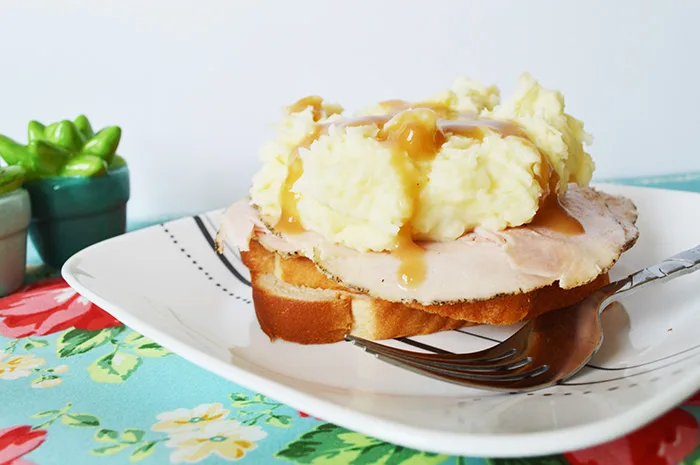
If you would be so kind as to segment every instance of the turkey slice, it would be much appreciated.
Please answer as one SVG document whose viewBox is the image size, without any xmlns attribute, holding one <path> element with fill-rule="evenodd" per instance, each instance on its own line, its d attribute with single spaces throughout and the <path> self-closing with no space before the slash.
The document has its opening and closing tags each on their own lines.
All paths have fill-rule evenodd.
<svg viewBox="0 0 700 465">
<path fill-rule="evenodd" d="M 245 199 L 235 203 L 224 212 L 219 237 L 221 244 L 225 236 L 241 250 L 247 250 L 249 241 L 254 235 L 265 248 L 285 254 L 300 254 L 312 260 L 320 270 L 343 285 L 389 301 L 415 302 L 424 305 L 489 299 L 497 296 L 531 291 L 558 282 L 560 287 L 567 289 L 586 284 L 608 270 L 618 259 L 621 254 L 635 243 L 639 233 L 635 225 L 637 214 L 634 204 L 626 198 L 613 196 L 588 188 L 572 185 L 560 202 L 563 208 L 583 226 L 585 234 L 569 235 L 538 226 L 527 226 L 498 231 L 477 230 L 451 242 L 424 242 L 427 275 L 421 283 L 411 288 L 402 285 L 398 275 L 399 259 L 388 253 L 362 252 L 329 242 L 319 234 L 311 231 L 292 235 L 272 232 L 260 218 L 256 209 Z"/>
</svg>

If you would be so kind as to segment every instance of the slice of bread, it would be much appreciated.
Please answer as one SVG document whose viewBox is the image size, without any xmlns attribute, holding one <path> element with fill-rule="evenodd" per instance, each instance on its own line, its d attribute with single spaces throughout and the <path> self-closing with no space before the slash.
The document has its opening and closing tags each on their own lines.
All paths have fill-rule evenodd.
<svg viewBox="0 0 700 465">
<path fill-rule="evenodd" d="M 248 251 L 241 251 L 242 260 L 251 272 L 255 310 L 262 329 L 273 340 L 278 338 L 303 344 L 333 343 L 342 340 L 347 333 L 372 340 L 377 340 L 432 333 L 480 323 L 497 324 L 514 323 L 547 311 L 570 305 L 609 281 L 606 273 L 591 283 L 566 291 L 554 285 L 531 292 L 502 296 L 487 300 L 428 306 L 409 305 L 376 298 L 345 288 L 319 271 L 311 260 L 298 256 L 285 256 L 266 249 L 253 239 Z"/>
<path fill-rule="evenodd" d="M 263 331 L 273 340 L 278 338 L 289 341 L 304 344 L 320 344 L 342 341 L 347 333 L 367 339 L 378 340 L 406 336 L 432 333 L 464 326 L 469 323 L 413 309 L 400 304 L 376 300 L 364 295 L 343 291 L 313 288 L 286 283 L 273 275 L 273 274 L 252 274 L 253 296 L 257 318 Z"/>
</svg>

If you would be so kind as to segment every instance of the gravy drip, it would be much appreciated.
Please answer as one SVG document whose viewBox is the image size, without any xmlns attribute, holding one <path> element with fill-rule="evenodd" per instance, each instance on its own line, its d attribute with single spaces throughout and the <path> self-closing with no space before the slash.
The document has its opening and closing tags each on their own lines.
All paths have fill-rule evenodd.
<svg viewBox="0 0 700 465">
<path fill-rule="evenodd" d="M 556 194 L 556 185 L 558 181 L 558 177 L 556 173 L 552 173 L 550 184 L 550 192 L 542 198 L 537 212 L 531 222 L 523 227 L 534 227 L 543 228 L 569 236 L 579 235 L 584 233 L 585 229 L 581 223 L 573 216 L 569 214 L 561 204 Z"/>
<path fill-rule="evenodd" d="M 405 225 L 399 232 L 395 247 L 389 252 L 399 260 L 399 266 L 397 271 L 400 283 L 407 288 L 413 288 L 417 286 L 425 280 L 427 273 L 427 266 L 424 257 L 425 253 L 425 249 L 418 244 L 412 239 L 409 226 Z"/>
<path fill-rule="evenodd" d="M 299 197 L 297 193 L 292 192 L 293 186 L 303 173 L 303 164 L 299 154 L 299 150 L 307 148 L 325 132 L 327 128 L 324 125 L 316 124 L 311 132 L 299 143 L 290 156 L 288 172 L 283 187 L 281 194 L 281 203 L 282 209 L 280 218 L 274 228 L 279 231 L 288 234 L 299 234 L 305 231 L 299 217 L 298 204 Z M 308 107 L 312 108 L 314 121 L 317 122 L 321 119 L 323 109 L 322 105 L 323 99 L 318 96 L 310 96 L 301 99 L 289 107 L 289 111 L 293 113 L 302 111 Z"/>
<path fill-rule="evenodd" d="M 309 107 L 313 108 L 312 109 L 312 113 L 314 121 L 318 121 L 321 119 L 323 110 L 323 98 L 315 95 L 311 95 L 303 98 L 288 107 L 289 113 L 295 113 L 300 112 L 304 110 Z"/>
</svg>

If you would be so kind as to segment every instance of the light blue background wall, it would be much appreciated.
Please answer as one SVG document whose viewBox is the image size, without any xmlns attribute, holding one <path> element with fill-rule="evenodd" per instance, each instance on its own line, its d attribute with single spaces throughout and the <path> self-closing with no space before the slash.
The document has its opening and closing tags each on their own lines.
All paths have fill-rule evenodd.
<svg viewBox="0 0 700 465">
<path fill-rule="evenodd" d="M 597 177 L 656 174 L 700 169 L 697 147 L 700 69 L 696 55 L 700 41 L 700 2 L 679 0 L 666 2 L 624 0 L 575 2 L 543 1 L 369 1 L 338 2 L 316 1 L 278 2 L 139 0 L 99 1 L 3 0 L 0 4 L 0 132 L 23 139 L 28 119 L 54 120 L 86 112 L 98 126 L 118 123 L 125 129 L 121 151 L 133 169 L 133 195 L 128 209 L 132 220 L 202 211 L 222 206 L 245 193 L 249 177 L 259 165 L 255 154 L 277 116 L 278 108 L 306 94 L 319 93 L 352 109 L 373 100 L 400 96 L 418 98 L 450 85 L 461 74 L 496 83 L 508 94 L 518 73 L 528 70 L 545 84 L 564 91 L 570 112 L 583 119 L 596 140 L 591 149 L 598 166 Z"/>
</svg>

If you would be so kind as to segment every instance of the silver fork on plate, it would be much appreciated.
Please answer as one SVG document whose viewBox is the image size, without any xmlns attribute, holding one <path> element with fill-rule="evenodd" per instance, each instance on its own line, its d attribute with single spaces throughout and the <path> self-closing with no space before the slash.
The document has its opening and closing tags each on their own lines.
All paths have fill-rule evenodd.
<svg viewBox="0 0 700 465">
<path fill-rule="evenodd" d="M 476 352 L 460 354 L 428 354 L 394 348 L 379 343 L 348 335 L 344 338 L 381 360 L 417 373 L 456 384 L 484 389 L 513 392 L 526 391 L 544 388 L 568 379 L 580 370 L 601 347 L 603 336 L 600 315 L 610 304 L 652 283 L 662 283 L 693 272 L 700 268 L 700 245 L 667 259 L 658 264 L 640 270 L 623 279 L 609 284 L 594 292 L 578 303 L 568 307 L 542 314 L 527 322 L 521 329 L 504 341 L 490 348 Z"/>
</svg>

